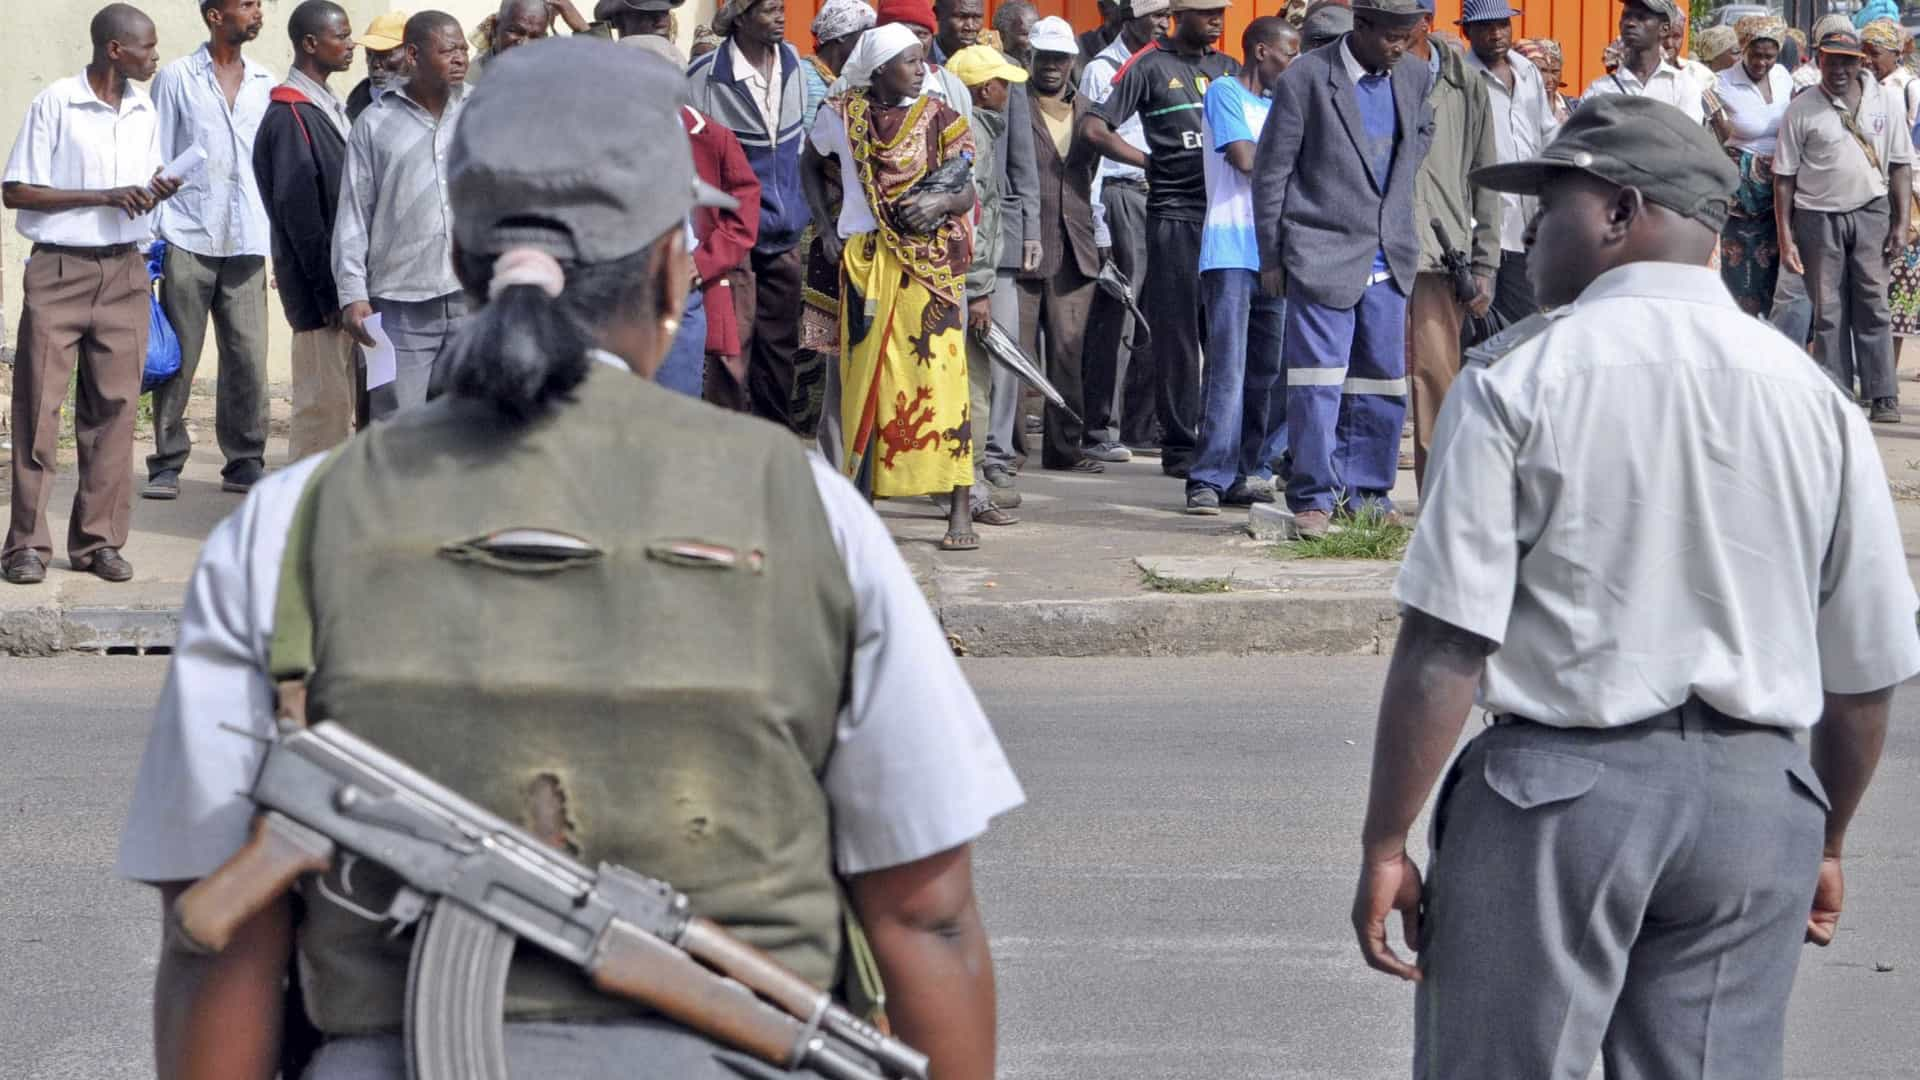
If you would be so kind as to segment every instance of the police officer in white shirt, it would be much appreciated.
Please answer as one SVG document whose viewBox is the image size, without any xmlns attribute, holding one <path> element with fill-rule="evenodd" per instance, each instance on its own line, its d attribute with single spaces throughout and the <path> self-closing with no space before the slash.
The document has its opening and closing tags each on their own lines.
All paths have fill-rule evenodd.
<svg viewBox="0 0 1920 1080">
<path fill-rule="evenodd" d="M 153 102 L 135 82 L 154 77 L 158 36 L 152 20 L 135 8 L 117 2 L 99 11 L 91 21 L 92 60 L 80 75 L 57 81 L 35 97 L 7 161 L 1 191 L 6 208 L 18 211 L 17 228 L 33 247 L 24 278 L 24 300 L 12 390 L 13 438 L 11 515 L 0 563 L 7 583 L 29 585 L 44 581 L 52 545 L 45 518 L 58 452 L 61 409 L 77 364 L 80 390 L 74 404 L 81 473 L 66 545 L 72 567 L 114 582 L 128 581 L 134 572 L 120 553 L 128 537 L 133 436 L 149 328 L 148 278 L 139 248 L 150 238 L 152 208 L 178 190 L 177 182 L 158 178 L 161 162 Z"/>
<path fill-rule="evenodd" d="M 1604 1052 L 1609 1076 L 1779 1078 L 1786 1008 L 1802 942 L 1830 943 L 1841 910 L 1843 841 L 1881 752 L 1893 686 L 1920 671 L 1915 599 L 1880 458 L 1859 409 L 1789 342 L 1740 310 L 1708 264 L 1738 176 L 1711 134 L 1666 105 L 1616 94 L 1584 103 L 1538 159 L 1477 170 L 1475 183 L 1542 199 L 1528 237 L 1533 281 L 1551 312 L 1517 325 L 1475 350 L 1440 413 L 1421 519 L 1395 590 L 1406 616 L 1383 693 L 1354 923 L 1368 965 L 1417 981 L 1415 1045 L 1423 1076 L 1583 1077 Z M 1406 836 L 1477 700 L 1493 721 L 1461 751 L 1439 792 L 1426 882 L 1405 852 Z M 1387 944 L 1386 920 L 1397 909 L 1418 966 Z"/>
</svg>

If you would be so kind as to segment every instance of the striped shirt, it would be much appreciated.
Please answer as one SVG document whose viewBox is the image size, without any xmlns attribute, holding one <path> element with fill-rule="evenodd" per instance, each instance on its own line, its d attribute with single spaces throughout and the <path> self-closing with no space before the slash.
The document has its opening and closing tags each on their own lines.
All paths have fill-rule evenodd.
<svg viewBox="0 0 1920 1080">
<path fill-rule="evenodd" d="M 185 178 L 180 191 L 157 210 L 158 233 L 171 244 L 204 257 L 268 256 L 271 246 L 271 230 L 252 166 L 254 140 L 276 84 L 268 68 L 243 57 L 243 79 L 231 107 L 218 82 L 207 45 L 161 68 L 152 85 L 152 99 L 158 118 L 160 151 L 169 162 L 197 144 L 206 155 L 205 163 Z"/>
<path fill-rule="evenodd" d="M 448 195 L 446 159 L 466 90 L 457 86 L 438 120 L 400 88 L 385 95 L 358 118 L 350 134 L 333 239 L 334 272 L 341 306 L 375 298 L 403 302 L 431 300 L 461 291 L 451 261 L 451 213 Z"/>
</svg>

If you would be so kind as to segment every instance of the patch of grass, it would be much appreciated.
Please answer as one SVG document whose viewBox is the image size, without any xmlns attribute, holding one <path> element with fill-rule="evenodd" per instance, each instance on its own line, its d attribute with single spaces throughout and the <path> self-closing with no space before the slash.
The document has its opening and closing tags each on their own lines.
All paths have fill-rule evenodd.
<svg viewBox="0 0 1920 1080">
<path fill-rule="evenodd" d="M 1275 557 L 1293 559 L 1397 560 L 1403 556 L 1411 535 L 1411 529 L 1403 525 L 1388 523 L 1385 512 L 1370 505 L 1352 518 L 1337 522 L 1325 537 L 1314 539 L 1303 538 L 1275 545 L 1270 551 Z"/>
<path fill-rule="evenodd" d="M 1150 590 L 1162 592 L 1192 594 L 1210 594 L 1225 593 L 1231 591 L 1231 577 L 1190 579 L 1168 577 L 1151 570 L 1142 570 L 1142 584 Z"/>
</svg>

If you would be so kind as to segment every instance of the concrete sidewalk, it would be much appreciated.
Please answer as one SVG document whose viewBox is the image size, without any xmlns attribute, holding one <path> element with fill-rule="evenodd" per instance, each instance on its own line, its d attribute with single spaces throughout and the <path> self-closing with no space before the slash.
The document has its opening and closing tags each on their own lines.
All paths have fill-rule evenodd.
<svg viewBox="0 0 1920 1080">
<path fill-rule="evenodd" d="M 1389 593 L 1397 562 L 1277 559 L 1273 542 L 1250 534 L 1248 511 L 1229 508 L 1217 517 L 1187 517 L 1183 482 L 1161 475 L 1157 458 L 1143 456 L 1095 477 L 1030 469 L 1021 478 L 1020 524 L 1002 528 L 980 526 L 981 548 L 972 553 L 940 553 L 945 514 L 926 499 L 883 501 L 878 507 L 959 653 L 976 656 L 1101 656 L 1376 653 L 1389 649 L 1399 620 Z M 58 546 L 47 583 L 32 588 L 0 584 L 0 655 L 45 655 L 73 651 L 146 651 L 171 648 L 183 593 L 204 537 L 241 499 L 219 491 L 219 454 L 212 446 L 209 399 L 195 401 L 197 447 L 176 502 L 133 501 L 133 533 L 125 553 L 137 570 L 134 582 L 116 586 L 70 571 Z M 1920 552 L 1920 420 L 1876 430 L 1909 552 Z M 70 450 L 48 515 L 60 544 L 74 484 Z M 286 402 L 276 398 L 270 465 L 283 464 Z M 1412 472 L 1402 470 L 1395 502 L 1413 510 Z M 144 480 L 145 440 L 137 448 L 136 479 Z M 8 454 L 0 450 L 0 477 Z M 0 507 L 8 500 L 0 480 Z"/>
</svg>

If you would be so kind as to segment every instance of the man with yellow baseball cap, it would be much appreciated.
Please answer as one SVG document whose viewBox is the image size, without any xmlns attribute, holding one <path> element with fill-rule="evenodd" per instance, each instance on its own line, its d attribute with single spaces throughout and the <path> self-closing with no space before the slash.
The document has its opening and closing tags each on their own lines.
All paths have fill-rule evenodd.
<svg viewBox="0 0 1920 1080">
<path fill-rule="evenodd" d="M 365 49 L 368 75 L 350 94 L 347 100 L 349 119 L 355 119 L 383 94 L 405 83 L 410 74 L 409 65 L 403 43 L 404 29 L 409 16 L 408 12 L 395 10 L 375 17 L 366 30 L 353 40 Z"/>
</svg>

